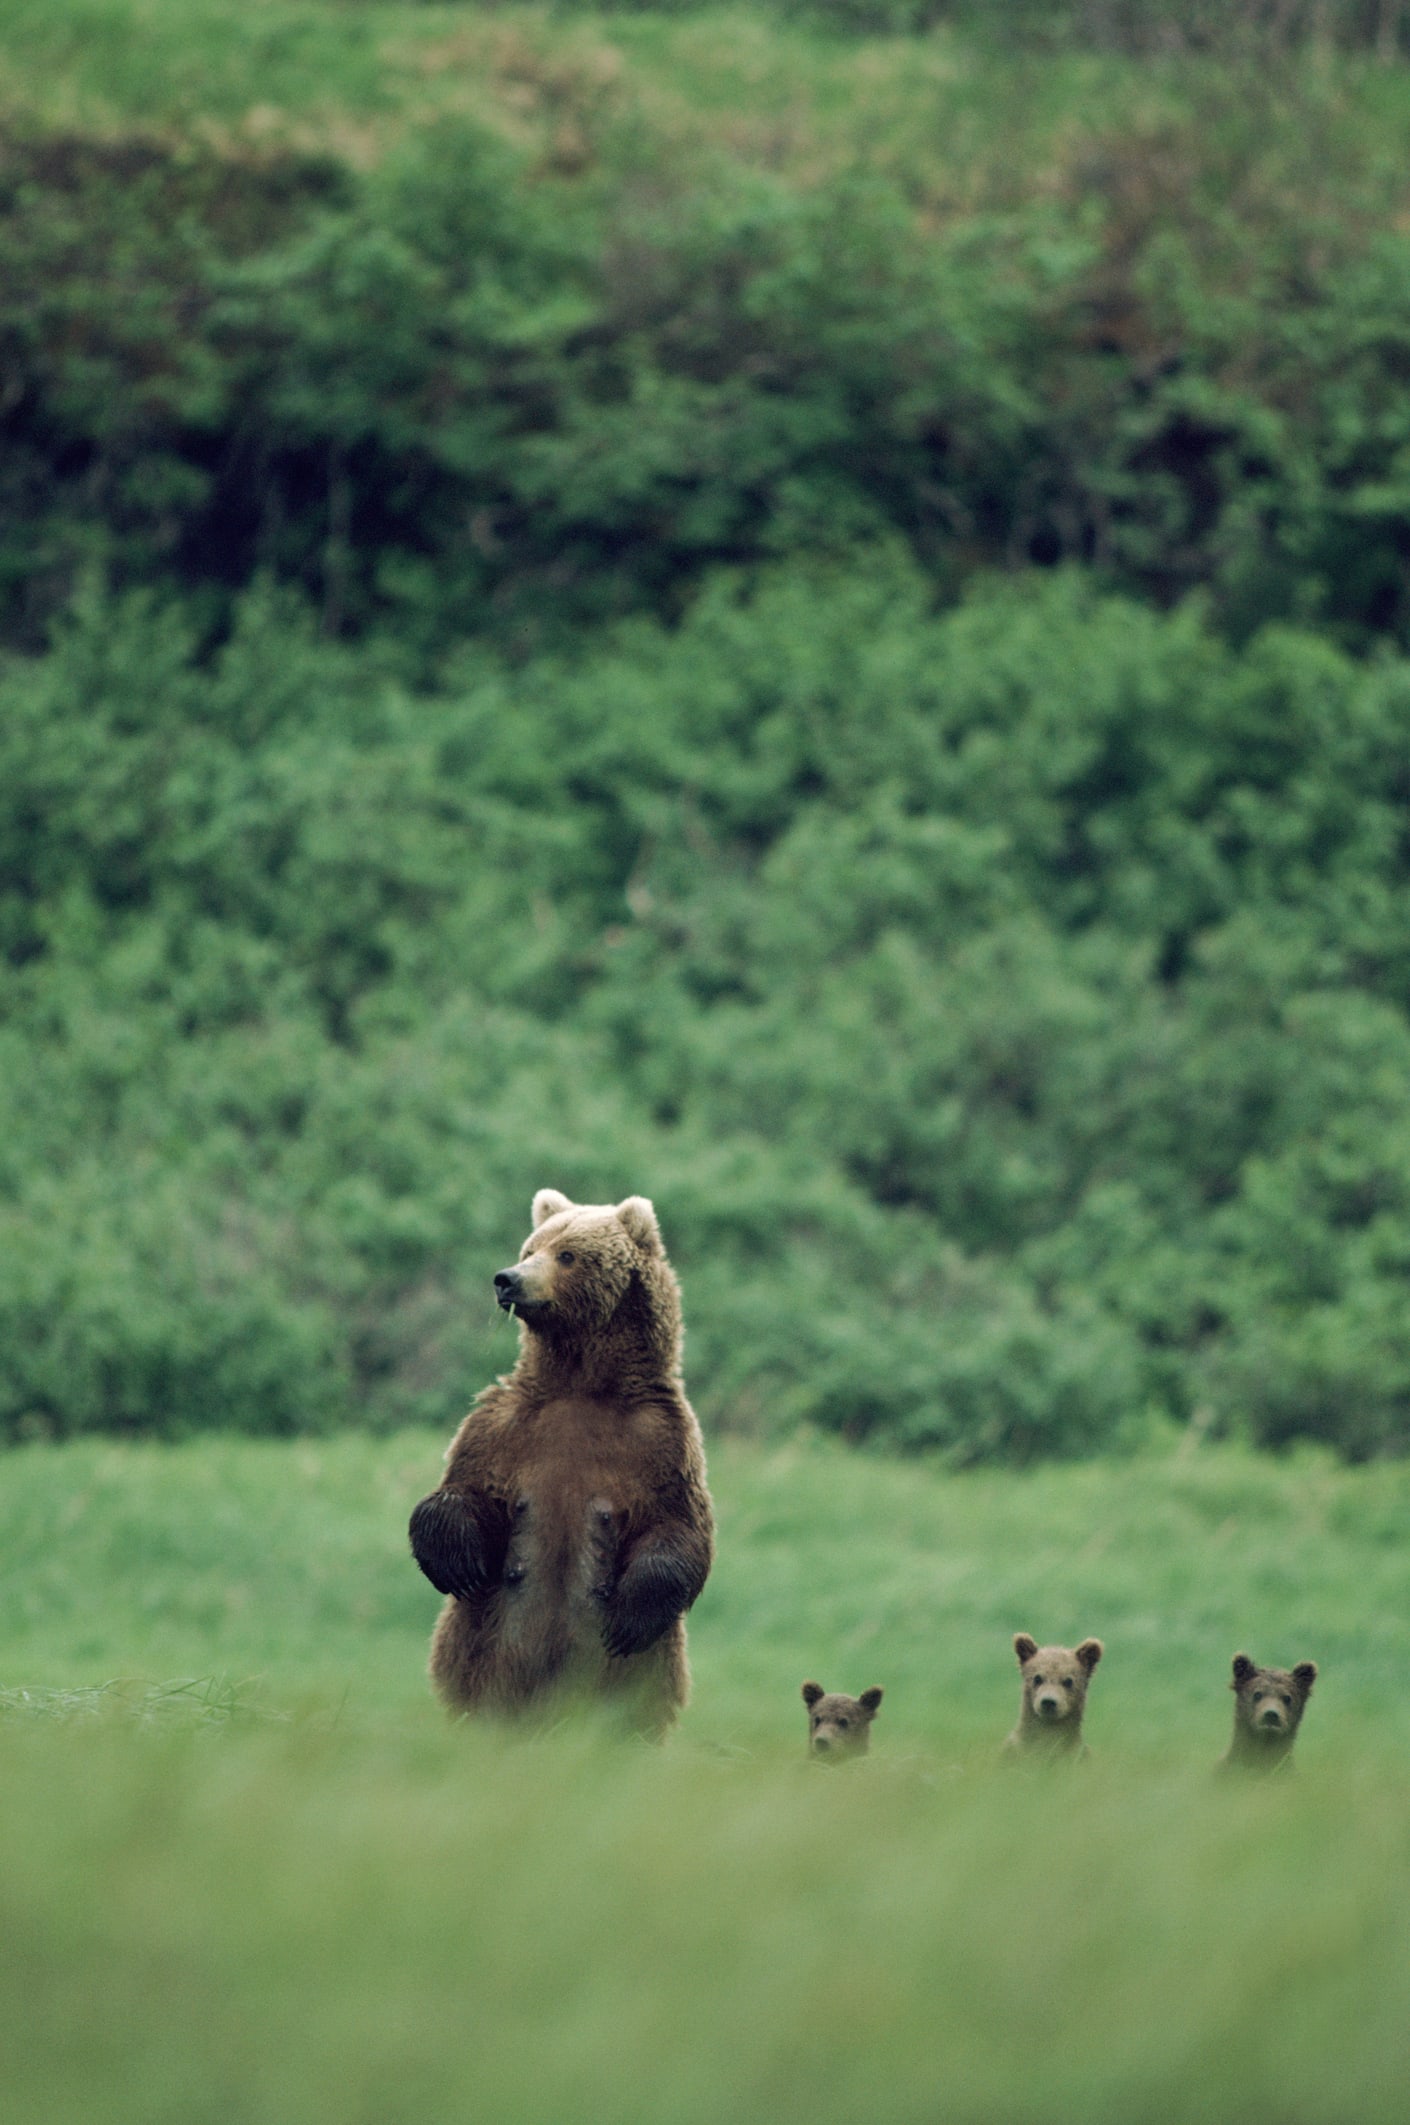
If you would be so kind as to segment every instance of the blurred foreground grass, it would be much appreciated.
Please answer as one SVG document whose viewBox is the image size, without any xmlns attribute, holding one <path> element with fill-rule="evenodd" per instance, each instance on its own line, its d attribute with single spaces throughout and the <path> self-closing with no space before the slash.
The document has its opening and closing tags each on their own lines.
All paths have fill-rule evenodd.
<svg viewBox="0 0 1410 2125">
<path fill-rule="evenodd" d="M 445 1731 L 144 1736 L 130 1728 L 8 1727 L 1 1744 L 7 1800 L 0 1828 L 0 2027 L 14 2118 L 166 2125 L 383 2125 L 403 2118 L 704 2125 L 721 2120 L 1113 2120 L 1365 2121 L 1403 2116 L 1410 1987 L 1409 1827 L 1401 1780 L 1343 1754 L 1289 1781 L 1230 1791 L 1202 1773 L 1133 1774 L 1102 1758 L 1077 1783 L 983 1770 L 949 1778 L 886 1754 L 855 1774 L 814 1774 L 795 1760 L 712 1760 L 696 1752 L 601 1751 L 582 1735 L 517 1746 Z"/>
<path fill-rule="evenodd" d="M 435 1477 L 439 1441 L 407 1434 L 293 1446 L 212 1438 L 180 1449 L 86 1443 L 7 1455 L 0 1530 L 7 1566 L 0 1620 L 0 2032 L 13 2117 L 161 2125 L 380 2125 L 409 2117 L 562 2121 L 873 2120 L 1360 2121 L 1404 2114 L 1410 1998 L 1406 1671 L 1408 1470 L 1263 1463 L 1232 1454 L 960 1478 L 817 1445 L 716 1451 L 721 1561 L 693 1622 L 696 1703 L 666 1751 L 610 1745 L 578 1727 L 528 1741 L 443 1726 L 419 1673 L 434 1602 L 402 1550 L 404 1508 Z M 1095 1756 L 1076 1777 L 1032 1778 L 993 1767 L 1015 1701 L 1009 1632 L 1106 1637 L 1088 1722 Z M 1228 1725 L 1227 1657 L 1245 1643 L 1261 1659 L 1323 1662 L 1293 1779 L 1231 1789 L 1208 1775 Z M 871 1762 L 832 1777 L 803 1765 L 797 1683 L 808 1672 L 839 1686 L 888 1685 Z"/>
</svg>

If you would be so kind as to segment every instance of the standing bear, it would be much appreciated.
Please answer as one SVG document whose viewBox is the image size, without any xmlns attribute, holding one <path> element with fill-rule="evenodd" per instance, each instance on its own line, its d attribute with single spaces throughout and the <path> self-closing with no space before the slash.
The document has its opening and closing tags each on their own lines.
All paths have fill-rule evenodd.
<svg viewBox="0 0 1410 2125">
<path fill-rule="evenodd" d="M 493 1278 L 498 1304 L 520 1320 L 520 1353 L 512 1373 L 484 1389 L 451 1442 L 442 1483 L 412 1512 L 409 1535 L 416 1562 L 447 1600 L 433 1633 L 430 1662 L 432 1685 L 450 1710 L 510 1713 L 554 1707 L 571 1695 L 610 1701 L 635 1731 L 658 1738 L 671 1726 L 689 1691 L 684 1615 L 704 1586 L 713 1558 L 713 1521 L 700 1428 L 682 1387 L 680 1289 L 664 1251 L 653 1205 L 641 1196 L 610 1206 L 576 1205 L 556 1190 L 542 1189 L 532 1200 L 532 1230 L 516 1264 Z"/>
</svg>

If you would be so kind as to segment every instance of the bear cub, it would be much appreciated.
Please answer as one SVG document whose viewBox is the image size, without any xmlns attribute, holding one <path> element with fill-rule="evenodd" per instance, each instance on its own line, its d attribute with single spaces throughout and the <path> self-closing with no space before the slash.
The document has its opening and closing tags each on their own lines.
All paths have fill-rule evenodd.
<svg viewBox="0 0 1410 2125">
<path fill-rule="evenodd" d="M 1289 1762 L 1294 1742 L 1319 1669 L 1314 1661 L 1301 1661 L 1291 1671 L 1259 1667 L 1242 1651 L 1233 1657 L 1230 1687 L 1235 1693 L 1234 1724 L 1231 1745 L 1220 1761 L 1220 1768 L 1236 1767 L 1269 1772 Z"/>
<path fill-rule="evenodd" d="M 1011 1759 L 1024 1754 L 1038 1760 L 1088 1754 L 1081 1728 L 1088 1689 L 1093 1671 L 1104 1653 L 1101 1640 L 1087 1638 L 1073 1650 L 1059 1646 L 1040 1647 L 1030 1634 L 1017 1633 L 1012 1643 L 1022 1672 L 1023 1691 L 1019 1721 L 1004 1743 L 1004 1754 Z"/>
<path fill-rule="evenodd" d="M 816 1681 L 804 1681 L 800 1693 L 809 1713 L 808 1753 L 810 1760 L 827 1765 L 856 1759 L 868 1752 L 871 1726 L 884 1696 L 884 1690 L 876 1685 L 867 1689 L 858 1697 L 826 1692 Z"/>
</svg>

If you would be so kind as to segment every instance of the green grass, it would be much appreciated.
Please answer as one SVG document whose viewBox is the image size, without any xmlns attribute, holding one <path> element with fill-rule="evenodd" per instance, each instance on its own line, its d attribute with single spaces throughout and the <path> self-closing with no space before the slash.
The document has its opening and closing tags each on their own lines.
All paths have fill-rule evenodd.
<svg viewBox="0 0 1410 2125">
<path fill-rule="evenodd" d="M 1313 1454 L 1280 1464 L 1222 1449 L 1188 1456 L 959 1476 L 805 1439 L 770 1452 L 732 1440 L 714 1446 L 711 1464 L 720 1522 L 720 1560 L 691 1621 L 696 1696 L 681 1732 L 693 1744 L 755 1750 L 802 1741 L 797 1686 L 806 1675 L 852 1691 L 879 1681 L 890 1693 L 877 1735 L 890 1747 L 963 1756 L 1000 1740 L 1013 1716 L 1017 1688 L 1009 1641 L 1016 1628 L 1057 1640 L 1102 1635 L 1109 1654 L 1094 1683 L 1088 1727 L 1096 1747 L 1199 1764 L 1222 1748 L 1230 1707 L 1223 1687 L 1235 1649 L 1280 1664 L 1311 1656 L 1324 1665 L 1303 1745 L 1310 1756 L 1328 1735 L 1410 1751 L 1410 1702 L 1386 1687 L 1388 1675 L 1410 1668 L 1410 1465 L 1348 1470 Z M 437 1480 L 444 1441 L 430 1433 L 283 1444 L 221 1436 L 177 1448 L 94 1440 L 10 1452 L 0 1502 L 0 1688 L 83 1689 L 121 1679 L 217 1675 L 257 1706 L 331 1708 L 375 1720 L 419 1714 L 425 1703 L 423 1652 L 439 1601 L 408 1559 L 404 1531 L 410 1505 Z"/>
<path fill-rule="evenodd" d="M 426 0 L 10 0 L 0 12 L 0 117 L 100 134 L 126 129 L 195 135 L 240 156 L 291 143 L 366 166 L 400 138 L 439 117 L 473 115 L 553 162 L 585 172 L 678 157 L 751 169 L 805 189 L 842 171 L 866 171 L 897 184 L 927 212 L 942 219 L 1041 195 L 1089 196 L 1092 160 L 1125 127 L 1143 144 L 1194 116 L 1201 130 L 1243 124 L 1249 84 L 1230 83 L 1228 61 L 1144 63 L 1090 52 L 1033 51 L 940 28 L 925 35 L 853 36 L 737 3 L 684 12 Z M 1277 180 L 1308 177 L 1296 160 L 1312 124 L 1342 143 L 1336 153 L 1318 139 L 1344 191 L 1352 183 L 1343 164 L 1376 163 L 1366 135 L 1380 142 L 1376 205 L 1403 201 L 1404 73 L 1350 60 L 1300 77 L 1296 94 L 1259 97 L 1260 148 Z"/>
<path fill-rule="evenodd" d="M 415 2117 L 698 2125 L 722 2119 L 897 2120 L 1365 2120 L 1402 2115 L 1410 1946 L 1404 1887 L 1410 1828 L 1396 1781 L 1361 1770 L 1230 1792 L 1185 1775 L 1129 1779 L 1107 1764 L 1072 1780 L 938 1779 L 888 1758 L 853 1776 L 632 1751 L 610 1756 L 569 1737 L 508 1753 L 474 1735 L 152 1738 L 103 1727 L 95 1734 L 6 1738 L 0 2034 L 15 2118 L 347 2124 Z"/>
<path fill-rule="evenodd" d="M 196 113 L 236 122 L 252 111 L 315 117 L 338 110 L 365 119 L 420 118 L 509 84 L 508 111 L 532 109 L 537 89 L 569 91 L 586 68 L 600 96 L 619 96 L 637 74 L 649 90 L 690 100 L 737 128 L 741 88 L 776 125 L 820 99 L 833 122 L 849 123 L 848 82 L 863 90 L 893 82 L 904 106 L 921 81 L 943 86 L 968 71 L 950 38 L 842 40 L 729 5 L 687 18 L 605 11 L 562 16 L 534 4 L 492 9 L 391 0 L 94 0 L 10 0 L 0 17 L 0 92 L 43 108 L 172 124 Z"/>
<path fill-rule="evenodd" d="M 721 1559 L 692 1624 L 696 1701 L 666 1750 L 616 1745 L 575 1726 L 530 1741 L 446 1726 L 428 1703 L 420 1667 L 435 1602 L 403 1552 L 404 1509 L 435 1476 L 441 1441 L 409 1435 L 285 1446 L 218 1439 L 176 1448 L 85 1443 L 7 1456 L 0 1528 L 7 1565 L 0 1616 L 0 2031 L 15 2118 L 141 2125 L 379 2125 L 403 2118 L 706 2125 L 724 2119 L 1043 2121 L 1363 2121 L 1403 2111 L 1410 1963 L 1407 1669 L 1410 1470 L 1263 1463 L 1232 1453 L 962 1478 L 811 1444 L 715 1451 Z M 1016 1698 L 1010 1632 L 1107 1639 L 1088 1714 L 1093 1760 L 1078 1774 L 1033 1778 L 994 1767 Z M 1243 1645 L 1264 1659 L 1322 1662 L 1295 1778 L 1232 1788 L 1209 1775 L 1228 1722 L 1227 1659 Z M 887 1684 L 872 1760 L 854 1772 L 824 1776 L 802 1762 L 804 1674 L 846 1688 Z"/>
</svg>

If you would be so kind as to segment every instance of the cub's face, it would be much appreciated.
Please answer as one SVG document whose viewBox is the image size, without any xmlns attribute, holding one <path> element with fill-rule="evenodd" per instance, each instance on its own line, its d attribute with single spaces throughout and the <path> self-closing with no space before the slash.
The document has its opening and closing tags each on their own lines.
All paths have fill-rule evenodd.
<svg viewBox="0 0 1410 2125">
<path fill-rule="evenodd" d="M 1236 1696 L 1236 1719 L 1238 1724 L 1263 1739 L 1291 1738 L 1296 1732 L 1318 1671 L 1315 1662 L 1300 1662 L 1292 1671 L 1257 1667 L 1245 1653 L 1234 1657 L 1231 1686 Z"/>
<path fill-rule="evenodd" d="M 1015 1635 L 1014 1646 L 1022 1673 L 1025 1708 L 1039 1724 L 1057 1726 L 1082 1716 L 1088 1684 L 1104 1650 L 1101 1641 L 1087 1638 L 1075 1650 L 1059 1646 L 1039 1647 L 1031 1636 L 1022 1633 Z"/>
<path fill-rule="evenodd" d="M 870 1729 L 885 1692 L 879 1687 L 869 1688 L 858 1697 L 826 1692 L 815 1681 L 803 1683 L 801 1692 L 809 1717 L 809 1755 L 815 1762 L 836 1763 L 864 1754 L 869 1749 Z"/>
<path fill-rule="evenodd" d="M 662 1252 L 653 1206 L 643 1197 L 630 1198 L 615 1206 L 575 1205 L 556 1191 L 544 1189 L 533 1198 L 533 1229 L 515 1265 L 497 1272 L 493 1280 L 498 1305 L 533 1327 L 565 1326 L 583 1331 L 604 1323 L 619 1305 L 644 1257 Z"/>
</svg>

